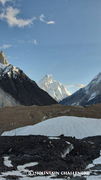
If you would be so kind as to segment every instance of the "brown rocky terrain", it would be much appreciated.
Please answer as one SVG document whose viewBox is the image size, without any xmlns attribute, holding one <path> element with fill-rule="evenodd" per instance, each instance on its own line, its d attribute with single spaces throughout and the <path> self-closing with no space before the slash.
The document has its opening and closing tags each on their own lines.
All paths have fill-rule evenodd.
<svg viewBox="0 0 101 180">
<path fill-rule="evenodd" d="M 80 117 L 97 118 L 101 118 L 101 104 L 97 104 L 89 106 L 84 107 L 80 106 L 65 106 L 57 104 L 53 105 L 45 106 L 20 106 L 8 107 L 0 108 L 0 134 L 4 132 L 5 131 L 11 130 L 16 128 L 21 127 L 28 125 L 33 125 L 42 121 L 53 117 L 64 116 L 75 116 Z"/>
</svg>

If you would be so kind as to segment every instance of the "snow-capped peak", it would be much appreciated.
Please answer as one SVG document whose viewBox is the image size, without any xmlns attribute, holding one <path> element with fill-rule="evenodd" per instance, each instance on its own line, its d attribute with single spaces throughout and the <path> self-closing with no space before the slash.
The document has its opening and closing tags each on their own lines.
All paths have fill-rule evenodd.
<svg viewBox="0 0 101 180">
<path fill-rule="evenodd" d="M 58 82 L 52 78 L 52 75 L 46 75 L 45 77 L 40 80 L 38 84 L 40 88 L 44 90 L 50 94 L 50 96 L 52 96 L 55 100 L 59 101 L 69 96 L 70 95 L 72 94 L 66 89 L 66 87 L 59 82 Z"/>
<path fill-rule="evenodd" d="M 10 65 L 0 63 L 0 79 L 1 79 L 7 74 L 10 78 L 12 73 L 13 77 L 14 78 L 16 79 L 17 78 L 17 74 L 19 74 L 19 68 L 16 68 L 16 67 L 9 64 Z"/>
</svg>

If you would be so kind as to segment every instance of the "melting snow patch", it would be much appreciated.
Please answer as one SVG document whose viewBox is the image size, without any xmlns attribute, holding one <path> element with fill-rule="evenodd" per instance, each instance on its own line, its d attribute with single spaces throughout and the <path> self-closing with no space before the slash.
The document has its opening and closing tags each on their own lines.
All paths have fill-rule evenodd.
<svg viewBox="0 0 101 180">
<path fill-rule="evenodd" d="M 22 172 L 20 171 L 28 172 L 28 170 L 24 168 L 33 166 L 38 165 L 38 162 L 30 162 L 32 163 L 28 163 L 24 165 L 21 165 L 17 166 L 18 171 L 19 171 Z"/>
<path fill-rule="evenodd" d="M 12 163 L 11 165 L 11 160 L 9 160 L 9 156 L 5 156 L 4 159 L 4 165 L 8 167 L 13 167 Z"/>
<path fill-rule="evenodd" d="M 1 172 L 0 178 L 4 176 L 9 176 L 7 175 L 12 176 L 16 176 L 20 177 L 18 176 L 23 177 L 20 179 L 24 178 L 24 180 L 25 180 L 26 177 L 26 180 L 29 180 L 28 174 L 26 174 L 30 171 L 27 169 L 25 169 L 25 168 L 37 165 L 39 163 L 37 162 L 30 162 L 32 163 L 28 163 L 23 165 L 19 165 L 17 166 L 17 170 L 15 171 L 13 171 Z M 8 160 L 9 157 L 4 157 L 5 161 L 4 159 L 4 165 L 8 167 L 12 167 L 11 161 Z"/>
<path fill-rule="evenodd" d="M 72 151 L 73 148 L 74 150 L 74 146 L 72 144 L 68 143 L 68 147 L 62 152 L 64 153 L 61 153 L 61 157 L 63 158 L 67 155 L 65 154 L 70 154 L 68 153 Z"/>
<path fill-rule="evenodd" d="M 49 136 L 48 139 L 61 139 L 59 137 L 51 136 Z"/>
<path fill-rule="evenodd" d="M 47 176 L 43 177 L 39 176 L 37 177 L 35 177 L 32 179 L 32 176 L 31 178 L 29 177 L 25 177 L 18 180 L 21 180 L 55 180 L 55 176 L 53 179 L 52 176 Z M 57 179 L 56 177 L 56 180 L 63 180 L 63 178 L 61 179 L 62 178 Z M 64 178 L 64 180 L 65 180 L 65 179 Z"/>
<path fill-rule="evenodd" d="M 101 164 L 101 155 L 100 157 L 94 160 L 93 159 L 93 164 L 96 165 L 97 164 Z"/>
<path fill-rule="evenodd" d="M 86 177 L 86 180 L 101 180 L 101 175 L 97 176 L 90 176 Z"/>
<path fill-rule="evenodd" d="M 85 168 L 86 170 L 91 168 L 95 166 L 94 164 L 90 164 Z"/>
</svg>

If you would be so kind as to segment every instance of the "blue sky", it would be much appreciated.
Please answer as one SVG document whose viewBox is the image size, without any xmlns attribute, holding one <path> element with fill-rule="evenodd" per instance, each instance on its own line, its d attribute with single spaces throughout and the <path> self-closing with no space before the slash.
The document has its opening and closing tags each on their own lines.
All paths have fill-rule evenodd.
<svg viewBox="0 0 101 180">
<path fill-rule="evenodd" d="M 52 74 L 53 79 L 58 81 L 67 86 L 68 89 L 71 93 L 83 85 L 87 85 L 92 79 L 96 75 L 101 71 L 101 0 L 0 0 L 0 50 L 3 50 L 8 61 L 15 66 L 16 66 L 23 70 L 29 77 L 37 82 L 47 74 Z"/>
</svg>

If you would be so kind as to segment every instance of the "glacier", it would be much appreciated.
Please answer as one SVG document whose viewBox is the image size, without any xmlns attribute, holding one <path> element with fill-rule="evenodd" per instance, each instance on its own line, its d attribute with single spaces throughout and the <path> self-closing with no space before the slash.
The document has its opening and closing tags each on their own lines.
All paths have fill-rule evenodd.
<svg viewBox="0 0 101 180">
<path fill-rule="evenodd" d="M 2 136 L 8 136 L 25 135 L 37 135 L 54 136 L 59 136 L 62 134 L 64 134 L 64 136 L 70 136 L 75 137 L 79 139 L 81 139 L 85 137 L 92 136 L 101 135 L 101 119 L 83 118 L 83 117 L 65 116 L 61 116 L 63 117 L 58 117 L 46 120 L 34 125 L 33 125 L 22 127 L 16 129 L 10 130 L 12 131 L 7 131 L 2 134 Z"/>
</svg>

